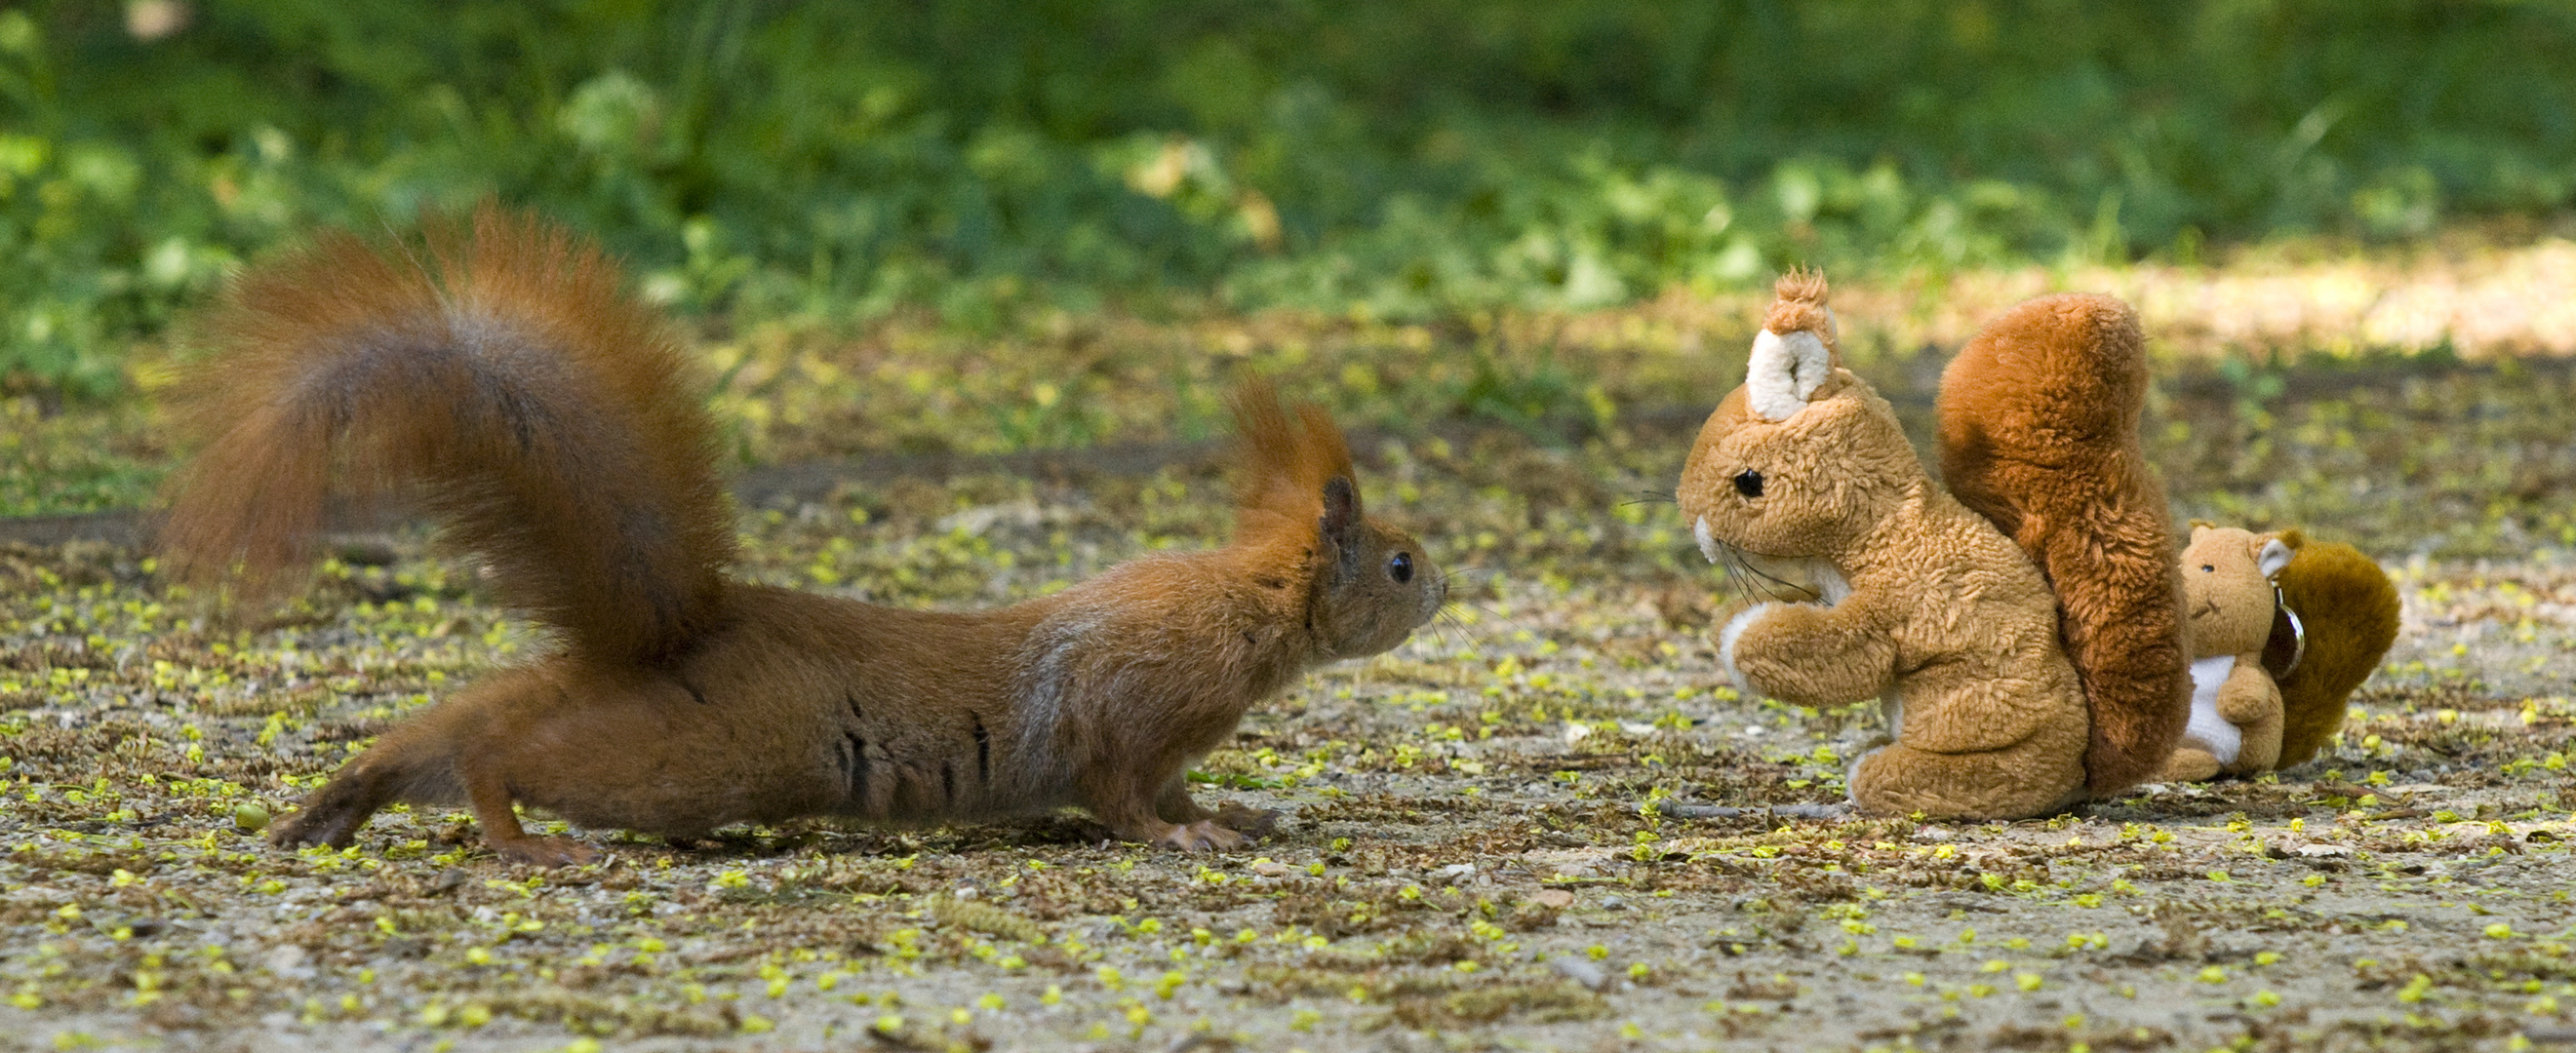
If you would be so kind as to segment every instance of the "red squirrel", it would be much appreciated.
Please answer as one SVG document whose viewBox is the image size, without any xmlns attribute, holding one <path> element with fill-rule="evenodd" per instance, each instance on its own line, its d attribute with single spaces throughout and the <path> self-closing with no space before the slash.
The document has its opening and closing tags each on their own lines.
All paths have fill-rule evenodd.
<svg viewBox="0 0 2576 1053">
<path fill-rule="evenodd" d="M 239 278 L 214 322 L 220 350 L 198 372 L 187 422 L 206 445 L 175 481 L 161 542 L 175 575 L 257 597 L 310 558 L 332 494 L 413 494 L 454 545 L 481 560 L 502 604 L 550 629 L 560 645 L 535 663 L 493 672 L 387 732 L 273 828 L 275 843 L 347 845 L 375 811 L 395 802 L 468 804 L 500 857 L 545 866 L 594 860 L 590 846 L 524 831 L 513 803 L 546 809 L 578 825 L 692 838 L 729 824 L 829 814 L 889 825 L 1026 816 L 1079 805 L 1121 837 L 1187 851 L 1235 848 L 1247 812 L 1210 813 L 1189 796 L 1185 770 L 1228 738 L 1247 709 L 1320 664 L 1389 651 L 1443 606 L 1446 584 L 1413 537 L 1364 514 L 1345 440 L 1318 407 L 1285 411 L 1265 385 L 1238 393 L 1237 525 L 1222 549 L 1141 557 L 1056 594 L 981 613 L 896 609 L 730 579 L 736 518 L 713 467 L 712 425 L 662 318 L 622 292 L 619 269 L 596 247 L 542 221 L 486 206 L 466 225 L 432 223 L 422 259 L 341 233 Z"/>
</svg>

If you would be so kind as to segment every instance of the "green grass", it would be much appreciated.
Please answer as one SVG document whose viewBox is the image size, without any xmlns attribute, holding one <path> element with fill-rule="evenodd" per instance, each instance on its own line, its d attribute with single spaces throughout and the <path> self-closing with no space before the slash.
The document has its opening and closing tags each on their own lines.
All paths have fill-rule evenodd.
<svg viewBox="0 0 2576 1053">
<path fill-rule="evenodd" d="M 2215 258 L 2225 247 L 2301 233 L 2402 241 L 2464 219 L 2547 220 L 2576 192 L 2576 91 L 2560 66 L 2576 45 L 2576 20 L 2563 5 L 2322 0 L 2071 6 L 2042 0 L 1834 0 L 1738 5 L 1582 0 L 1298 4 L 961 0 L 797 5 L 467 2 L 441 5 L 189 4 L 193 22 L 146 40 L 122 14 L 163 6 L 46 0 L 0 14 L 0 384 L 83 397 L 118 392 L 133 341 L 163 332 L 237 265 L 323 224 L 406 227 L 417 210 L 494 196 L 571 221 L 635 261 L 650 292 L 726 331 L 788 318 L 842 327 L 912 310 L 996 332 L 1057 312 L 1159 315 L 1272 307 L 1457 324 L 1494 310 L 1580 310 L 1747 287 L 1796 262 L 1893 279 L 2030 263 Z"/>
</svg>

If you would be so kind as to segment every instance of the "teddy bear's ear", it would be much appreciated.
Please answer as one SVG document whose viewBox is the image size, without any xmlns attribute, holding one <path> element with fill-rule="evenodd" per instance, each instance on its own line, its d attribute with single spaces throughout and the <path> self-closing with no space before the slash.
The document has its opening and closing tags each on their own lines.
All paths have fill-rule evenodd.
<svg viewBox="0 0 2576 1053">
<path fill-rule="evenodd" d="M 2194 520 L 2190 524 L 2190 542 L 2196 544 L 2204 534 L 2213 529 L 2215 525 L 2206 521 Z"/>
<path fill-rule="evenodd" d="M 1782 336 L 1766 329 L 1757 334 L 1748 364 L 1746 383 L 1748 407 L 1760 418 L 1773 422 L 1785 421 L 1807 406 L 1810 397 L 1831 374 L 1831 354 L 1814 332 L 1800 329 Z"/>
<path fill-rule="evenodd" d="M 2257 563 L 2262 574 L 2267 580 L 2276 577 L 2280 571 L 2288 565 L 2293 555 L 2291 549 L 2280 540 L 2275 538 L 2265 540 L 2257 555 Z"/>
</svg>

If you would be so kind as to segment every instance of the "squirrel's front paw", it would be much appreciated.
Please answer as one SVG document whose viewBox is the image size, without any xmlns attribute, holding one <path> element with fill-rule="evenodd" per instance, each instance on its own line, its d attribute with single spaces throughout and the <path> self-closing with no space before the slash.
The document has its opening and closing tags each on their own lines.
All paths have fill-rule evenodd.
<svg viewBox="0 0 2576 1053">
<path fill-rule="evenodd" d="M 516 840 L 491 842 L 490 846 L 497 855 L 506 861 L 543 867 L 580 866 L 595 862 L 602 855 L 598 849 L 569 838 L 525 837 Z"/>
<path fill-rule="evenodd" d="M 1230 850 L 1241 846 L 1247 841 L 1243 835 L 1208 819 L 1176 826 L 1153 843 L 1159 846 L 1189 852 Z"/>
<path fill-rule="evenodd" d="M 338 817 L 307 806 L 278 820 L 269 827 L 267 833 L 270 844 L 290 848 L 306 845 L 329 845 L 333 847 L 345 847 L 354 841 L 354 826 Z"/>
</svg>

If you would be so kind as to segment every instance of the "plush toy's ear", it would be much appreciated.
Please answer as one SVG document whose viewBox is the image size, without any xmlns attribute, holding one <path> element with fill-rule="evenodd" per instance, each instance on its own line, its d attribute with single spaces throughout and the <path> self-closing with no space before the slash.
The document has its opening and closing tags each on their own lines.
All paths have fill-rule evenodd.
<svg viewBox="0 0 2576 1053">
<path fill-rule="evenodd" d="M 2214 524 L 2203 521 L 2195 520 L 2191 522 L 2190 543 L 2197 544 L 2205 533 L 2214 528 Z"/>
<path fill-rule="evenodd" d="M 1746 383 L 1749 408 L 1764 421 L 1782 422 L 1803 409 L 1816 389 L 1831 375 L 1831 354 L 1815 333 L 1802 329 L 1783 336 L 1766 329 L 1757 334 L 1748 364 Z"/>
<path fill-rule="evenodd" d="M 2257 556 L 2258 566 L 2263 576 L 2267 579 L 2275 578 L 2281 570 L 2289 564 L 2293 554 L 2290 548 L 2278 539 L 2266 539 Z"/>
</svg>

